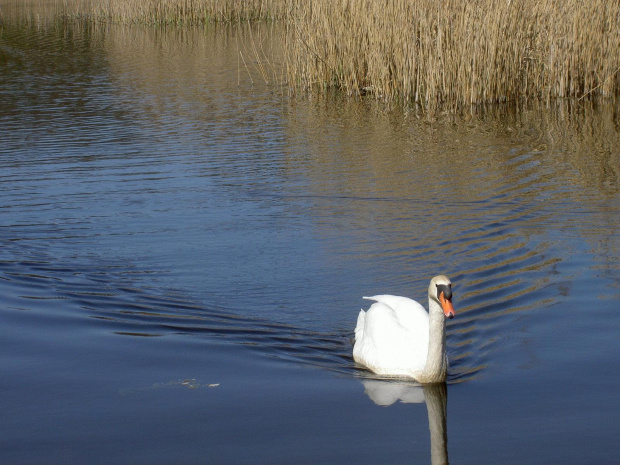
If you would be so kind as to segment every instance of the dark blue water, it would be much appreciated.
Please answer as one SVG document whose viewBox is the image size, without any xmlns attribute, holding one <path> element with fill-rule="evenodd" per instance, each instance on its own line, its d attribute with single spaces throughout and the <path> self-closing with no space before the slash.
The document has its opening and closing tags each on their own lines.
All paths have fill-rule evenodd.
<svg viewBox="0 0 620 465">
<path fill-rule="evenodd" d="M 415 462 L 490 463 L 615 463 L 620 349 L 620 129 L 617 106 L 587 102 L 488 112 L 473 117 L 418 120 L 413 114 L 332 98 L 291 98 L 278 84 L 264 82 L 256 64 L 245 69 L 238 54 L 251 55 L 253 39 L 278 44 L 280 31 L 217 28 L 192 30 L 81 26 L 4 21 L 0 27 L 0 413 L 0 462 L 5 463 L 406 463 Z M 394 382 L 375 383 L 351 361 L 351 336 L 364 294 L 392 293 L 424 300 L 429 278 L 442 272 L 454 280 L 457 317 L 447 325 L 451 370 L 447 390 L 436 391 Z"/>
</svg>

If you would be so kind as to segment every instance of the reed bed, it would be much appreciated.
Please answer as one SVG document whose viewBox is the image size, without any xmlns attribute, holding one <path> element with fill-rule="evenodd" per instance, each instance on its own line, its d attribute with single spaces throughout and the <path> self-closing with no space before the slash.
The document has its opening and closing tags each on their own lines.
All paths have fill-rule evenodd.
<svg viewBox="0 0 620 465">
<path fill-rule="evenodd" d="M 264 20 L 282 20 L 286 39 L 285 75 L 291 89 L 308 91 L 335 89 L 350 95 L 369 95 L 379 100 L 417 106 L 428 111 L 443 109 L 456 110 L 472 105 L 568 98 L 580 99 L 604 96 L 616 100 L 620 94 L 620 0 L 246 0 L 57 0 L 64 8 L 64 17 L 129 24 L 196 24 Z"/>
<path fill-rule="evenodd" d="M 233 22 L 283 19 L 288 9 L 289 2 L 285 0 L 63 0 L 66 4 L 66 15 L 69 17 L 125 24 L 173 25 L 192 25 L 219 22 Z"/>
<path fill-rule="evenodd" d="M 428 110 L 528 99 L 581 98 L 597 95 L 618 97 L 620 85 L 620 1 L 602 0 L 393 0 L 386 2 L 371 0 L 318 0 L 295 3 L 289 24 L 292 39 L 288 45 L 288 80 L 296 86 L 307 89 L 337 88 L 351 95 L 370 93 L 380 99 L 416 104 Z"/>
</svg>

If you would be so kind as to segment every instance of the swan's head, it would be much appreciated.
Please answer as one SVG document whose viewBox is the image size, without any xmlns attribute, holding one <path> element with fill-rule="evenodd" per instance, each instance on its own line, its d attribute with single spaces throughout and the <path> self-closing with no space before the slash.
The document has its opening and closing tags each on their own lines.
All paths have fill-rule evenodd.
<svg viewBox="0 0 620 465">
<path fill-rule="evenodd" d="M 430 283 L 428 292 L 429 298 L 440 304 L 446 317 L 450 319 L 456 315 L 452 303 L 452 284 L 448 277 L 440 275 L 433 278 Z"/>
</svg>

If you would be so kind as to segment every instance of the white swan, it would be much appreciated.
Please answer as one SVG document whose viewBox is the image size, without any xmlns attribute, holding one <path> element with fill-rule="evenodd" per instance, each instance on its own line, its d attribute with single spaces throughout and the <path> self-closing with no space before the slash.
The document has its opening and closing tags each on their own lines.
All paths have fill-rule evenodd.
<svg viewBox="0 0 620 465">
<path fill-rule="evenodd" d="M 452 297 L 451 282 L 445 275 L 433 277 L 428 288 L 429 308 L 428 314 L 418 302 L 408 298 L 390 295 L 380 295 L 363 298 L 376 301 L 366 312 L 360 311 L 355 330 L 355 342 L 353 350 L 354 360 L 377 374 L 410 377 L 421 383 L 434 383 L 446 381 L 448 362 L 445 351 L 445 319 L 453 317 L 455 313 L 451 301 Z"/>
</svg>

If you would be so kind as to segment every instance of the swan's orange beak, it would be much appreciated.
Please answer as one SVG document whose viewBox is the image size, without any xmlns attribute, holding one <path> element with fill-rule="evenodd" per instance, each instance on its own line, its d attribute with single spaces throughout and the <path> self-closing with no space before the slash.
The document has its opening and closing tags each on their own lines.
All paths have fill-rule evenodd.
<svg viewBox="0 0 620 465">
<path fill-rule="evenodd" d="M 455 312 L 452 303 L 450 299 L 446 299 L 443 292 L 440 292 L 439 298 L 444 314 L 447 318 L 451 319 L 455 316 Z"/>
</svg>

